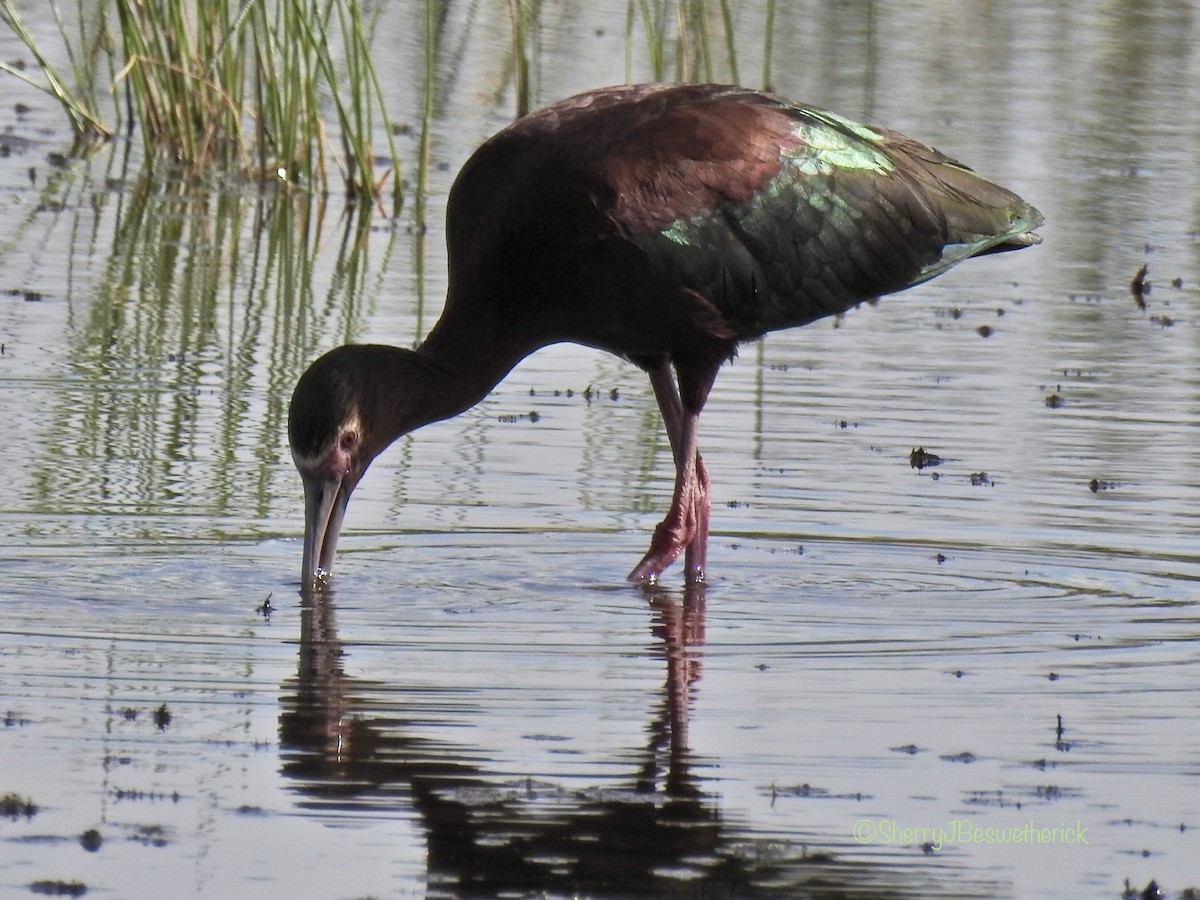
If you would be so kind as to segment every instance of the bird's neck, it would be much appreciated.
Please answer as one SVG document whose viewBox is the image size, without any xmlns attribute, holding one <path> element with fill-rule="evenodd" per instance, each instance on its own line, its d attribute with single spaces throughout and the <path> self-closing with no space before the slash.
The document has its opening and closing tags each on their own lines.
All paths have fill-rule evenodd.
<svg viewBox="0 0 1200 900">
<path fill-rule="evenodd" d="M 521 345 L 486 327 L 455 327 L 440 321 L 426 340 L 414 351 L 397 351 L 397 363 L 406 371 L 395 382 L 404 385 L 393 413 L 395 421 L 390 424 L 393 438 L 432 423 L 453 417 L 477 404 L 503 379 L 516 363 L 535 348 Z"/>
</svg>

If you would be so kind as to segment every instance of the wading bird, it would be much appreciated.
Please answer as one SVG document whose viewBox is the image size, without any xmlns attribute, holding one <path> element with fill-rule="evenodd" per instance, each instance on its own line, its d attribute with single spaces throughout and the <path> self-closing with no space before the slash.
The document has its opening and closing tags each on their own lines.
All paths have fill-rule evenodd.
<svg viewBox="0 0 1200 900">
<path fill-rule="evenodd" d="M 487 140 L 468 160 L 451 189 L 447 211 L 449 286 L 444 312 L 416 351 L 378 345 L 344 345 L 317 359 L 299 380 L 292 398 L 288 423 L 291 452 L 303 481 L 305 506 L 302 583 L 306 590 L 327 579 L 349 498 L 371 461 L 397 438 L 430 423 L 457 415 L 480 401 L 520 360 L 541 347 L 566 340 L 626 357 L 647 373 L 662 414 L 676 468 L 673 502 L 629 580 L 651 582 L 683 552 L 688 581 L 703 581 L 710 510 L 709 477 L 697 447 L 697 423 L 718 371 L 743 342 L 845 311 L 859 302 L 922 283 L 971 256 L 1035 245 L 1042 214 L 1013 193 L 982 178 L 963 165 L 906 136 L 756 91 L 715 85 L 634 85 L 587 92 L 528 114 Z"/>
</svg>

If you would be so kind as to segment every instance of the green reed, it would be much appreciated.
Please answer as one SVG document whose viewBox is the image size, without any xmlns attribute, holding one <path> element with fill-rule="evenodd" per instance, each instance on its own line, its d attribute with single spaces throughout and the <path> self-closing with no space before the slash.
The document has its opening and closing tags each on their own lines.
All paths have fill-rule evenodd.
<svg viewBox="0 0 1200 900">
<path fill-rule="evenodd" d="M 61 103 L 81 146 L 105 140 L 120 126 L 139 132 L 148 160 L 168 163 L 194 178 L 235 173 L 254 181 L 275 180 L 318 193 L 331 192 L 339 179 L 348 198 L 370 200 L 381 196 L 390 177 L 394 207 L 401 205 L 399 167 L 381 87 L 370 57 L 371 25 L 361 0 L 206 0 L 202 3 L 180 3 L 175 0 L 77 0 L 68 25 L 58 3 L 51 3 L 75 84 L 69 85 L 21 23 L 10 0 L 0 0 L 2 19 L 25 44 L 46 79 L 43 88 Z M 387 135 L 389 160 L 379 169 L 373 144 L 376 134 Z M 110 123 L 98 111 L 100 97 L 109 96 L 115 109 Z"/>
<path fill-rule="evenodd" d="M 772 71 L 773 41 L 776 13 L 776 0 L 767 0 L 764 39 L 764 45 L 762 79 L 761 88 L 770 91 L 774 89 Z"/>
<path fill-rule="evenodd" d="M 17 78 L 45 92 L 59 102 L 68 117 L 80 150 L 107 140 L 112 134 L 111 130 L 102 122 L 94 105 L 86 95 L 80 96 L 67 85 L 58 71 L 46 58 L 14 9 L 10 0 L 0 0 L 0 20 L 19 38 L 29 51 L 46 79 L 46 85 L 40 84 L 20 69 L 8 63 L 0 62 L 0 71 Z M 66 29 L 56 7 L 55 14 L 60 33 L 69 46 Z M 69 58 L 78 75 L 77 58 L 75 52 L 69 52 Z"/>
<path fill-rule="evenodd" d="M 535 0 L 508 0 L 512 37 L 514 66 L 513 70 L 517 103 L 516 113 L 518 117 L 528 113 L 530 109 L 530 51 L 529 43 L 532 30 L 536 23 L 536 9 Z"/>
<path fill-rule="evenodd" d="M 635 32 L 638 25 L 642 31 L 651 77 L 657 81 L 672 79 L 679 81 L 725 81 L 742 83 L 738 61 L 736 24 L 732 0 L 628 0 L 625 21 L 626 51 L 626 79 L 632 78 L 633 55 L 637 44 Z M 769 0 L 767 9 L 766 56 L 764 78 L 769 80 L 771 30 L 774 26 L 774 1 Z"/>
</svg>

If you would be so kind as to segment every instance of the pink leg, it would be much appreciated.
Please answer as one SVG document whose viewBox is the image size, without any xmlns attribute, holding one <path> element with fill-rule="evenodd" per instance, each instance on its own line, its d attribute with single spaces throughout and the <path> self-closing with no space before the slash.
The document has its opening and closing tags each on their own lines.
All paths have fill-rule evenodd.
<svg viewBox="0 0 1200 900">
<path fill-rule="evenodd" d="M 707 471 L 697 449 L 697 433 L 699 412 L 685 412 L 669 363 L 664 363 L 648 372 L 664 420 L 676 467 L 676 480 L 671 507 L 665 519 L 656 529 L 648 552 L 628 578 L 632 581 L 652 582 L 685 550 L 685 579 L 690 583 L 703 582 L 710 506 L 709 481 Z"/>
<path fill-rule="evenodd" d="M 695 530 L 692 541 L 687 546 L 685 556 L 685 578 L 688 583 L 700 583 L 704 581 L 711 500 L 709 475 L 698 451 L 695 456 L 697 483 L 697 495 L 694 501 L 693 510 L 696 520 Z"/>
</svg>

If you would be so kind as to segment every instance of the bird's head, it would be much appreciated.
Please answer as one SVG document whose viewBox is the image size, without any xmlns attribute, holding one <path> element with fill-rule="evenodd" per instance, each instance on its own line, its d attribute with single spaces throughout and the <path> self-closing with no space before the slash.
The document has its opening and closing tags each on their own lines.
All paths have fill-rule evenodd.
<svg viewBox="0 0 1200 900">
<path fill-rule="evenodd" d="M 291 454 L 303 481 L 305 508 L 302 587 L 305 592 L 325 585 L 331 573 L 337 541 L 350 496 L 374 458 L 396 439 L 428 423 L 454 416 L 478 402 L 528 350 L 517 352 L 500 342 L 479 343 L 476 330 L 467 336 L 471 365 L 460 369 L 448 367 L 428 350 L 434 335 L 417 351 L 375 344 L 345 345 L 330 351 L 315 361 L 299 379 L 290 402 L 288 425 Z M 452 353 L 463 354 L 462 348 L 451 348 Z"/>
<path fill-rule="evenodd" d="M 350 497 L 373 458 L 382 448 L 373 413 L 370 367 L 361 347 L 343 346 L 323 355 L 308 368 L 296 385 L 289 408 L 288 431 L 291 454 L 304 484 L 305 528 L 303 551 L 302 588 L 308 590 L 325 585 L 332 569 L 337 541 Z"/>
</svg>

